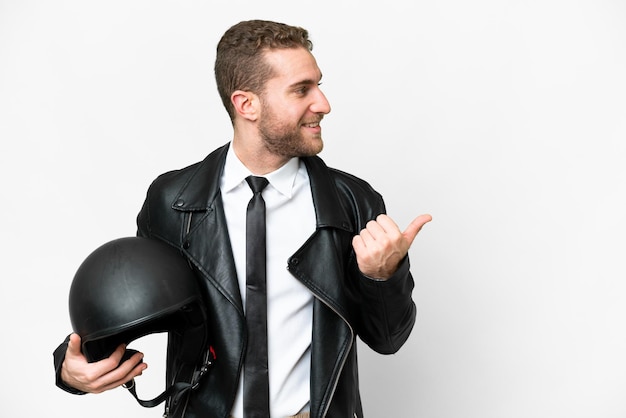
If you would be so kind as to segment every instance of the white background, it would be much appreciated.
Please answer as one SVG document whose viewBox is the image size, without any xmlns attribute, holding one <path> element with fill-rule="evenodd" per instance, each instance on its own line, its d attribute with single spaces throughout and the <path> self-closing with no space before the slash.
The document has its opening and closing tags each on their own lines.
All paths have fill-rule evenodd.
<svg viewBox="0 0 626 418">
<path fill-rule="evenodd" d="M 0 0 L 0 222 L 2 237 L 0 295 L 2 330 L 1 417 L 160 417 L 162 408 L 143 409 L 122 389 L 100 395 L 72 396 L 54 388 L 52 352 L 70 330 L 66 296 L 76 268 L 88 253 L 107 240 L 135 234 L 135 219 L 150 181 L 159 173 L 193 163 L 230 139 L 231 128 L 216 91 L 212 71 L 215 47 L 223 31 L 241 19 L 265 18 L 302 26 L 310 30 L 332 112 L 323 122 L 326 147 L 321 155 L 327 163 L 365 178 L 386 197 L 389 214 L 404 228 L 416 214 L 429 212 L 434 218 L 410 249 L 419 319 L 408 343 L 395 356 L 381 356 L 360 345 L 362 392 L 367 417 L 469 418 L 510 417 L 626 417 L 626 197 L 626 2 L 615 0 L 457 0 L 360 2 L 339 0 L 311 2 L 112 0 Z M 146 358 L 151 367 L 138 384 L 148 398 L 162 389 L 158 368 L 162 351 L 157 349 Z M 160 343 L 148 341 L 148 351 Z"/>
</svg>

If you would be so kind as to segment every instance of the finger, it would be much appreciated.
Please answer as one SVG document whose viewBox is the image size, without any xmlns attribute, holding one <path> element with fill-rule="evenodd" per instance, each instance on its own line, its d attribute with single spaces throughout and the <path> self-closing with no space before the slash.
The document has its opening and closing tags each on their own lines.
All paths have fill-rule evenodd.
<svg viewBox="0 0 626 418">
<path fill-rule="evenodd" d="M 115 362 L 115 367 L 111 370 L 104 370 L 100 377 L 94 381 L 92 385 L 94 394 L 104 391 L 117 387 L 130 381 L 141 374 L 149 366 L 145 363 L 141 362 L 144 353 L 138 352 L 118 366 Z M 103 367 L 109 362 L 114 361 L 113 356 L 100 361 Z"/>
<path fill-rule="evenodd" d="M 95 363 L 101 367 L 102 372 L 114 371 L 112 370 L 120 369 L 123 365 L 125 366 L 121 369 L 126 373 L 136 364 L 143 358 L 143 354 L 138 352 L 124 362 L 120 363 L 126 350 L 126 346 L 124 344 L 120 344 L 116 349 L 108 358 L 103 359 Z M 128 361 L 133 360 L 132 364 L 129 366 Z"/>
<path fill-rule="evenodd" d="M 415 218 L 409 225 L 403 233 L 404 237 L 408 240 L 409 246 L 413 241 L 424 225 L 432 220 L 432 216 L 428 214 L 424 214 Z"/>
<path fill-rule="evenodd" d="M 92 362 L 89 364 L 90 370 L 89 374 L 92 376 L 89 380 L 93 380 L 96 376 L 100 377 L 94 381 L 95 385 L 94 387 L 99 387 L 103 385 L 99 383 L 106 375 L 106 380 L 110 382 L 112 379 L 116 380 L 120 379 L 129 372 L 136 363 L 140 361 L 143 355 L 137 357 L 132 364 L 124 366 L 121 371 L 118 371 L 122 357 L 125 351 L 125 346 L 122 344 L 116 348 L 116 349 L 110 356 L 97 361 Z M 83 358 L 83 362 L 87 363 L 87 359 L 81 354 Z M 138 352 L 131 359 L 139 354 Z"/>
<path fill-rule="evenodd" d="M 378 235 L 381 228 L 375 224 L 376 223 L 372 221 L 367 224 L 366 229 L 363 229 L 358 236 L 361 238 L 363 245 L 367 247 L 367 246 L 372 244 L 376 239 L 376 235 Z"/>
<path fill-rule="evenodd" d="M 383 226 L 379 220 L 383 220 L 383 216 L 379 215 L 376 220 L 372 220 L 367 223 L 366 226 L 366 230 L 371 231 L 369 232 L 373 235 L 377 235 L 380 233 L 384 233 L 385 231 L 384 227 Z"/>
<path fill-rule="evenodd" d="M 142 372 L 147 366 L 142 360 L 144 356 L 142 352 L 137 352 L 127 360 L 122 363 L 112 371 L 109 374 L 109 378 L 118 380 L 122 380 L 131 378 L 137 375 L 137 373 Z"/>
<path fill-rule="evenodd" d="M 361 252 L 365 250 L 365 244 L 362 237 L 359 235 L 355 235 L 352 241 L 352 245 L 354 250 L 357 255 L 361 253 Z"/>
<path fill-rule="evenodd" d="M 389 242 L 389 239 L 395 236 L 400 236 L 401 232 L 393 220 L 385 214 L 381 214 L 374 220 L 369 221 L 366 225 L 364 229 L 361 230 L 358 236 L 361 238 L 362 243 L 362 247 L 370 247 L 372 248 L 384 246 Z"/>
<path fill-rule="evenodd" d="M 144 363 L 140 363 L 131 370 L 131 372 L 116 380 L 111 383 L 107 384 L 100 389 L 104 391 L 118 387 L 129 382 L 135 378 L 142 375 L 143 371 L 147 369 L 148 365 Z M 106 377 L 111 377 L 111 374 Z"/>
<path fill-rule="evenodd" d="M 400 232 L 400 230 L 398 226 L 392 218 L 385 214 L 380 214 L 376 219 L 376 221 L 385 232 L 388 233 Z"/>
<path fill-rule="evenodd" d="M 79 335 L 73 332 L 70 336 L 67 350 L 66 355 L 74 356 L 78 356 L 82 355 L 81 348 L 81 339 Z"/>
<path fill-rule="evenodd" d="M 118 365 L 122 359 L 123 356 L 125 352 L 126 348 L 125 344 L 120 344 L 115 350 L 109 357 L 109 359 L 114 360 L 116 365 Z"/>
<path fill-rule="evenodd" d="M 136 352 L 130 357 L 119 365 L 119 368 L 123 370 L 125 369 L 132 370 L 135 366 L 139 365 L 141 361 L 142 361 L 144 356 L 142 352 Z"/>
<path fill-rule="evenodd" d="M 142 375 L 143 371 L 148 367 L 145 363 L 140 363 L 142 364 L 136 366 L 131 372 L 125 375 L 121 375 L 118 373 L 110 373 L 103 376 L 95 382 L 90 386 L 90 392 L 95 393 L 101 393 L 108 390 L 116 388 L 131 381 L 136 377 Z"/>
</svg>

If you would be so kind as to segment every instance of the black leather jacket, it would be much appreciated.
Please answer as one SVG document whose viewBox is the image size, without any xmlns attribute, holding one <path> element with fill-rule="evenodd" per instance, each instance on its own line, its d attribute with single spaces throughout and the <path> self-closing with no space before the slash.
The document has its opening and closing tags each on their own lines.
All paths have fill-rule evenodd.
<svg viewBox="0 0 626 418">
<path fill-rule="evenodd" d="M 319 157 L 303 158 L 309 174 L 316 217 L 316 232 L 286 261 L 288 270 L 314 294 L 311 381 L 311 417 L 363 417 L 359 391 L 356 338 L 357 334 L 371 349 L 384 354 L 395 353 L 408 338 L 415 322 L 416 308 L 411 296 L 414 285 L 407 256 L 393 277 L 386 281 L 376 281 L 362 275 L 358 269 L 351 243 L 353 236 L 363 229 L 368 221 L 386 211 L 382 197 L 365 182 L 353 176 L 327 167 Z M 145 202 L 137 219 L 138 235 L 160 239 L 178 248 L 198 271 L 205 292 L 212 343 L 218 358 L 199 387 L 170 416 L 190 418 L 227 418 L 234 402 L 244 358 L 246 340 L 244 316 L 219 187 L 228 144 L 211 153 L 203 161 L 181 170 L 166 173 L 158 177 L 149 188 Z M 168 349 L 168 369 L 176 369 L 175 343 L 171 340 Z"/>
</svg>

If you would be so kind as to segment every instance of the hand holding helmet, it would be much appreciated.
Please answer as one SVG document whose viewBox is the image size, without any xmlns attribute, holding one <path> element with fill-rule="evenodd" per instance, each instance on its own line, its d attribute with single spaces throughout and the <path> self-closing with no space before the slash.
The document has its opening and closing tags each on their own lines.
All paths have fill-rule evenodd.
<svg viewBox="0 0 626 418">
<path fill-rule="evenodd" d="M 119 386 L 141 375 L 148 366 L 143 361 L 143 353 L 135 352 L 128 360 L 122 361 L 125 353 L 125 345 L 120 345 L 109 357 L 90 364 L 81 351 L 81 340 L 79 335 L 74 333 L 70 337 L 61 373 L 61 378 L 67 385 L 84 392 L 91 393 L 100 393 Z"/>
</svg>

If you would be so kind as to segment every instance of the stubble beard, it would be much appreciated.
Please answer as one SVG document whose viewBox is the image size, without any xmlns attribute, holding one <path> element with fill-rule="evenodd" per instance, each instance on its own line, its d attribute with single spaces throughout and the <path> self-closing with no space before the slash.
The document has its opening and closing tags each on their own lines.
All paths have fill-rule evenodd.
<svg viewBox="0 0 626 418">
<path fill-rule="evenodd" d="M 266 147 L 273 154 L 288 158 L 312 156 L 319 154 L 323 148 L 323 141 L 320 134 L 307 138 L 302 133 L 300 123 L 294 126 L 277 121 L 273 114 L 269 116 L 261 122 L 259 126 L 259 132 Z"/>
</svg>

